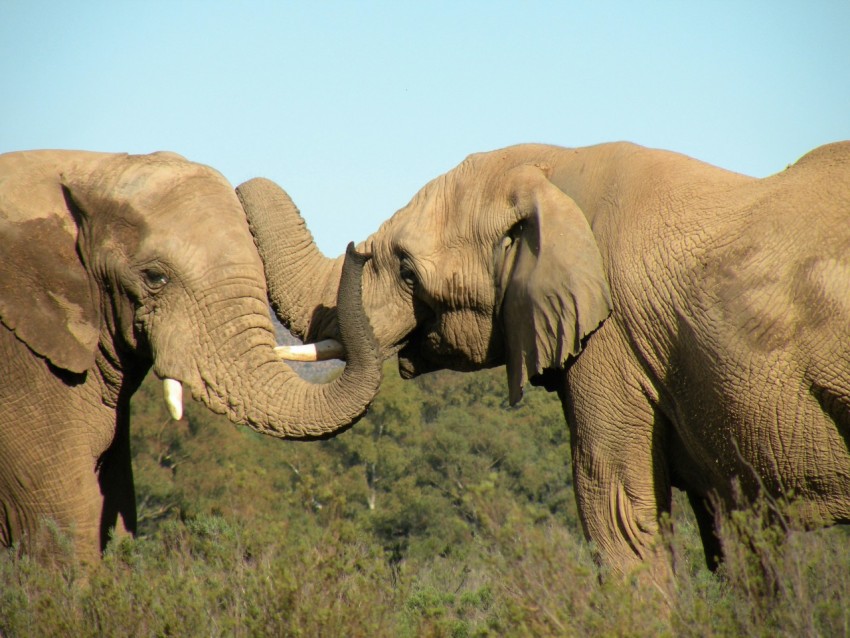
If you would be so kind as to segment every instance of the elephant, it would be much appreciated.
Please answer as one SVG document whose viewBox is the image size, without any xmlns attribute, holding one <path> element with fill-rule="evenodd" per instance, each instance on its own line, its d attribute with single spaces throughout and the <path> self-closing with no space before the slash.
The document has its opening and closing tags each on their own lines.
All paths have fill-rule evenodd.
<svg viewBox="0 0 850 638">
<path fill-rule="evenodd" d="M 183 387 L 213 411 L 264 434 L 287 439 L 321 439 L 346 429 L 364 413 L 382 381 L 382 359 L 361 303 L 360 278 L 365 259 L 349 249 L 339 290 L 340 337 L 348 359 L 343 375 L 328 384 L 311 384 L 299 378 L 277 354 L 263 267 L 233 186 L 216 170 L 169 152 L 135 155 L 63 150 L 36 150 L 0 154 L 0 506 L 0 545 L 56 554 L 48 541 L 37 543 L 43 521 L 52 520 L 70 539 L 74 559 L 87 564 L 98 559 L 111 536 L 135 533 L 137 519 L 130 450 L 130 399 L 150 369 L 162 380 L 171 416 L 181 418 Z"/>
<path fill-rule="evenodd" d="M 510 403 L 520 400 L 525 383 L 543 386 L 559 395 L 571 436 L 574 488 L 584 533 L 594 544 L 597 559 L 613 573 L 673 574 L 672 559 L 660 546 L 663 515 L 671 510 L 673 486 L 684 491 L 694 512 L 709 566 L 722 559 L 717 527 L 721 509 L 744 505 L 759 494 L 797 498 L 803 525 L 848 522 L 850 513 L 850 141 L 821 146 L 777 174 L 758 180 L 672 152 L 622 142 L 575 148 L 529 143 L 473 155 L 423 188 L 361 245 L 372 257 L 363 274 L 364 304 L 385 358 L 395 354 L 404 379 L 437 369 L 472 370 L 505 364 Z M 295 205 L 275 183 L 258 177 L 237 187 L 263 260 L 274 306 L 282 321 L 310 340 L 337 334 L 333 287 L 342 262 L 319 253 Z M 310 263 L 297 274 L 290 266 Z"/>
</svg>

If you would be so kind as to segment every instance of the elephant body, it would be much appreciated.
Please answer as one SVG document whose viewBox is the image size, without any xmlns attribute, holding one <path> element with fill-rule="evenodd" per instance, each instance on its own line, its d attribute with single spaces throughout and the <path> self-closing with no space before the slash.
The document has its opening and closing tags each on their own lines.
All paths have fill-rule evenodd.
<svg viewBox="0 0 850 638">
<path fill-rule="evenodd" d="M 527 380 L 558 392 L 571 430 L 575 489 L 581 519 L 603 562 L 622 573 L 646 561 L 665 564 L 657 549 L 661 515 L 670 509 L 673 485 L 686 491 L 697 516 L 709 564 L 719 553 L 709 501 L 714 495 L 731 506 L 762 491 L 799 498 L 807 525 L 850 520 L 850 164 L 850 142 L 817 148 L 781 173 L 761 180 L 736 174 L 675 153 L 619 143 L 576 149 L 527 144 L 475 155 L 426 186 L 364 243 L 374 257 L 364 273 L 364 303 L 386 357 L 398 351 L 401 373 L 407 377 L 440 368 L 467 370 L 506 364 L 511 402 L 517 401 Z M 293 253 L 314 265 L 274 300 L 282 321 L 310 339 L 336 334 L 332 283 L 341 265 L 316 251 L 306 230 L 285 237 L 280 229 L 304 225 L 287 195 L 268 180 L 255 179 L 237 188 L 257 240 L 272 292 L 278 282 L 294 282 L 286 267 Z"/>
<path fill-rule="evenodd" d="M 136 517 L 129 442 L 129 400 L 151 367 L 169 389 L 175 418 L 179 418 L 183 385 L 211 409 L 262 432 L 285 438 L 320 438 L 347 427 L 363 413 L 380 382 L 380 359 L 359 300 L 359 266 L 351 260 L 339 303 L 346 297 L 349 365 L 365 373 L 348 374 L 348 381 L 316 387 L 301 380 L 276 355 L 263 269 L 235 191 L 217 171 L 167 152 L 140 156 L 73 151 L 29 151 L 0 155 L 0 530 L 0 544 L 32 546 L 45 519 L 51 519 L 72 535 L 77 556 L 85 561 L 95 558 L 112 533 L 134 532 Z"/>
<path fill-rule="evenodd" d="M 812 525 L 850 521 L 850 261 L 850 143 L 819 148 L 780 174 L 761 180 L 745 178 L 671 154 L 634 150 L 645 162 L 626 161 L 639 186 L 633 196 L 620 192 L 618 204 L 599 207 L 575 197 L 589 213 L 611 286 L 612 315 L 588 340 L 584 351 L 565 372 L 561 398 L 576 441 L 574 465 L 577 496 L 587 532 L 610 562 L 625 566 L 650 555 L 659 515 L 670 508 L 670 485 L 684 489 L 694 507 L 710 566 L 720 552 L 707 499 L 714 493 L 730 508 L 759 494 L 800 499 L 802 521 Z M 568 179 L 562 187 L 577 192 Z"/>
</svg>

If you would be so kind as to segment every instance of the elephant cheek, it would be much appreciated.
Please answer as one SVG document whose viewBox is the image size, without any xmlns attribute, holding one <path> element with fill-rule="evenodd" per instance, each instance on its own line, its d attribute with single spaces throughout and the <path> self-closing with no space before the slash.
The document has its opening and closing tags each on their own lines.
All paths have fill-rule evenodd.
<svg viewBox="0 0 850 638">
<path fill-rule="evenodd" d="M 474 309 L 467 309 L 462 311 L 445 314 L 442 318 L 441 325 L 428 336 L 429 350 L 439 356 L 446 357 L 453 361 L 452 368 L 460 370 L 475 370 L 499 364 L 504 360 L 502 339 L 494 334 L 494 323 L 491 312 Z"/>
<path fill-rule="evenodd" d="M 154 372 L 161 378 L 172 378 L 178 380 L 194 390 L 198 389 L 203 385 L 196 364 L 199 359 L 195 344 L 184 337 L 194 333 L 190 330 L 179 330 L 173 329 L 178 322 L 172 322 L 168 327 L 158 326 L 148 334 L 152 351 Z"/>
<path fill-rule="evenodd" d="M 500 338 L 494 339 L 491 320 L 478 322 L 477 317 L 464 317 L 456 316 L 452 320 L 441 323 L 437 329 L 424 330 L 414 335 L 398 355 L 400 376 L 406 379 L 437 370 L 448 369 L 463 371 L 472 371 L 494 366 L 504 363 L 504 349 Z"/>
<path fill-rule="evenodd" d="M 135 352 L 139 346 L 140 336 L 144 330 L 133 304 L 122 297 L 112 300 L 107 297 L 103 307 L 104 327 L 111 340 L 115 342 L 120 349 L 128 349 Z M 147 340 L 142 336 L 140 341 L 143 343 Z"/>
</svg>

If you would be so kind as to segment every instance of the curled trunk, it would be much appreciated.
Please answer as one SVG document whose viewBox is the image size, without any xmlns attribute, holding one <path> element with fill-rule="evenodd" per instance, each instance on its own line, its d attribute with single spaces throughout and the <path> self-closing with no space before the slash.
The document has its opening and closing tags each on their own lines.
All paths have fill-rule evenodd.
<svg viewBox="0 0 850 638">
<path fill-rule="evenodd" d="M 228 370 L 205 382 L 205 393 L 198 397 L 216 412 L 224 413 L 234 422 L 244 424 L 261 433 L 282 438 L 317 439 L 332 436 L 352 425 L 363 415 L 379 389 L 382 376 L 380 353 L 362 305 L 361 276 L 366 257 L 357 253 L 351 243 L 346 253 L 339 283 L 337 304 L 338 310 L 339 338 L 346 350 L 347 365 L 341 375 L 329 383 L 314 384 L 300 378 L 275 354 L 273 335 L 255 326 L 237 331 L 238 337 L 221 337 L 220 356 L 226 361 L 239 361 L 238 369 Z M 244 352 L 246 342 L 245 333 L 254 334 L 261 342 L 252 342 L 248 352 Z"/>
<path fill-rule="evenodd" d="M 336 289 L 342 267 L 343 258 L 331 259 L 324 256 L 318 248 L 298 209 L 286 192 L 273 182 L 264 178 L 256 178 L 243 183 L 236 190 L 246 215 L 266 272 L 269 299 L 280 321 L 295 334 L 307 342 L 323 338 L 338 338 L 336 319 Z"/>
</svg>

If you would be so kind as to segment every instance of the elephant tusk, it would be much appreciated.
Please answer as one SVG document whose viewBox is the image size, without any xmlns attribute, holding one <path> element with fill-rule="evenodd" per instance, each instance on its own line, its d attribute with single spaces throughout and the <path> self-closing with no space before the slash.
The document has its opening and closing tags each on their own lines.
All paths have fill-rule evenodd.
<svg viewBox="0 0 850 638">
<path fill-rule="evenodd" d="M 345 352 L 344 347 L 339 342 L 330 339 L 311 344 L 287 346 L 279 346 L 274 349 L 280 358 L 286 360 L 311 362 L 320 361 L 331 359 L 340 359 L 344 358 Z"/>
<path fill-rule="evenodd" d="M 164 397 L 169 413 L 174 420 L 181 420 L 183 412 L 183 388 L 181 382 L 171 378 L 167 378 L 163 380 L 163 389 Z"/>
</svg>

